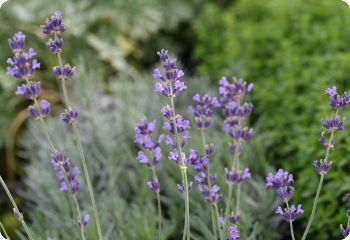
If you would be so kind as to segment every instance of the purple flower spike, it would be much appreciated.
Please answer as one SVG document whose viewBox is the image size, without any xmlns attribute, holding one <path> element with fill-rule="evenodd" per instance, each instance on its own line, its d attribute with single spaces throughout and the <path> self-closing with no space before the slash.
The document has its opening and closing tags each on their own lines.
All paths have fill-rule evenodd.
<svg viewBox="0 0 350 240">
<path fill-rule="evenodd" d="M 65 28 L 63 24 L 62 23 L 62 16 L 60 11 L 56 11 L 50 18 L 47 18 L 45 23 L 42 27 L 43 33 L 48 35 L 55 34 L 59 35 L 63 33 L 65 30 Z"/>
<path fill-rule="evenodd" d="M 42 101 L 41 99 L 40 105 L 41 109 L 41 113 L 42 117 L 47 117 L 51 109 L 51 104 L 47 101 L 43 99 Z"/>
<path fill-rule="evenodd" d="M 32 105 L 28 107 L 28 113 L 29 117 L 35 120 L 38 120 L 40 117 L 40 115 L 37 109 L 34 105 Z"/>
<path fill-rule="evenodd" d="M 177 188 L 180 193 L 184 193 L 185 191 L 185 187 L 183 185 L 179 184 L 177 184 Z M 188 189 L 189 193 L 191 191 L 193 186 L 193 182 L 191 182 L 193 181 L 189 182 Z"/>
<path fill-rule="evenodd" d="M 230 184 L 236 185 L 238 184 L 245 180 L 247 180 L 251 178 L 251 174 L 248 168 L 245 168 L 243 172 L 234 170 L 228 171 L 229 170 L 225 169 L 226 174 L 226 179 L 229 185 Z"/>
<path fill-rule="evenodd" d="M 137 125 L 135 129 L 136 134 L 134 140 L 136 144 L 137 142 L 142 149 L 143 150 L 138 152 L 137 160 L 142 164 L 146 165 L 147 167 L 151 169 L 158 165 L 162 157 L 161 149 L 159 146 L 164 139 L 164 135 L 160 135 L 156 141 L 154 138 L 154 132 L 156 128 L 156 120 L 149 122 L 144 116 Z M 147 184 L 151 191 L 156 192 L 160 190 L 160 185 L 158 181 L 148 181 Z M 152 160 L 149 160 L 145 153 L 146 152 L 150 153 L 147 155 L 152 156 Z"/>
<path fill-rule="evenodd" d="M 71 124 L 75 122 L 77 120 L 78 116 L 78 112 L 74 110 L 68 110 L 66 109 L 64 113 L 61 114 L 61 117 L 64 123 L 65 122 L 67 124 Z"/>
<path fill-rule="evenodd" d="M 343 124 L 344 118 L 342 121 L 338 118 L 340 117 L 333 117 L 328 119 L 322 120 L 321 120 L 323 127 L 328 130 L 333 130 L 342 131 L 344 129 Z"/>
<path fill-rule="evenodd" d="M 29 79 L 33 76 L 34 71 L 40 67 L 40 63 L 35 59 L 31 59 L 36 55 L 35 50 L 31 48 L 27 51 L 29 52 L 21 51 L 16 53 L 14 57 L 15 58 L 10 58 L 6 61 L 8 65 L 6 74 L 14 77 L 21 80 L 24 79 Z"/>
<path fill-rule="evenodd" d="M 57 175 L 60 185 L 60 191 L 63 192 L 67 192 L 68 190 L 65 180 L 65 174 L 67 178 L 72 192 L 74 194 L 77 194 L 80 189 L 80 184 L 78 180 L 77 181 L 77 177 L 80 173 L 80 171 L 78 167 L 72 167 L 69 158 L 64 156 L 61 152 L 57 152 L 52 155 L 52 159 L 51 161 L 55 170 L 57 171 Z M 64 173 L 62 169 L 62 167 L 64 169 Z"/>
<path fill-rule="evenodd" d="M 20 212 L 15 208 L 13 208 L 13 213 L 16 220 L 19 221 L 23 220 L 23 214 Z"/>
<path fill-rule="evenodd" d="M 304 212 L 301 205 L 299 204 L 297 207 L 297 208 L 293 205 L 292 204 L 289 210 L 286 208 L 283 209 L 280 207 L 277 208 L 276 213 L 280 214 L 286 221 L 293 221 L 300 215 Z"/>
<path fill-rule="evenodd" d="M 84 214 L 83 220 L 81 223 L 79 220 L 78 225 L 79 225 L 81 229 L 85 228 L 90 220 L 90 217 L 87 213 L 85 216 Z"/>
<path fill-rule="evenodd" d="M 229 221 L 234 225 L 235 225 L 239 222 L 240 218 L 240 215 L 239 214 L 235 215 L 233 213 L 229 215 Z"/>
<path fill-rule="evenodd" d="M 240 233 L 239 232 L 235 227 L 231 226 L 227 229 L 228 237 L 227 236 L 226 240 L 235 240 L 239 238 L 240 237 Z"/>
<path fill-rule="evenodd" d="M 64 42 L 62 38 L 58 39 L 58 38 L 54 40 L 53 39 L 49 39 L 49 42 L 48 40 L 47 45 L 51 52 L 55 54 L 60 53 L 61 53 Z"/>
<path fill-rule="evenodd" d="M 327 174 L 331 167 L 332 162 L 325 162 L 325 161 L 321 159 L 320 161 L 315 160 L 313 164 L 313 166 L 317 172 L 318 174 L 323 175 Z"/>
<path fill-rule="evenodd" d="M 28 84 L 23 84 L 20 86 L 18 86 L 15 93 L 17 94 L 15 95 L 19 95 L 23 96 L 28 99 L 33 99 L 38 97 L 40 93 L 41 87 L 41 86 L 40 82 L 28 82 Z"/>
<path fill-rule="evenodd" d="M 12 39 L 9 39 L 9 45 L 12 50 L 14 54 L 18 54 L 18 53 L 22 52 L 23 49 L 25 45 L 25 35 L 21 32 L 16 32 Z"/>
<path fill-rule="evenodd" d="M 62 79 L 67 80 L 71 78 L 74 74 L 75 70 L 75 67 L 71 67 L 69 64 L 65 64 L 62 71 L 61 67 L 56 66 L 56 67 L 53 68 L 54 76 L 55 74 L 56 79 L 60 80 Z"/>
<path fill-rule="evenodd" d="M 350 234 L 350 227 L 348 224 L 344 230 L 344 228 L 342 224 L 340 224 L 340 230 L 344 238 L 348 237 Z"/>
<path fill-rule="evenodd" d="M 167 97 L 175 97 L 179 95 L 183 91 L 188 88 L 187 87 L 184 82 L 180 80 L 184 75 L 183 71 L 177 68 L 176 59 L 171 59 L 168 54 L 168 51 L 163 49 L 158 54 L 163 64 L 164 69 L 165 73 L 163 75 L 160 70 L 156 68 L 153 73 L 153 78 L 161 80 L 155 84 L 155 92 L 161 93 L 163 95 Z"/>
<path fill-rule="evenodd" d="M 159 182 L 155 181 L 149 181 L 148 180 L 147 185 L 150 189 L 152 192 L 156 192 L 159 191 L 160 187 L 160 186 Z"/>
<path fill-rule="evenodd" d="M 266 187 L 269 188 L 273 188 L 277 190 L 277 189 L 285 187 L 289 187 L 290 184 L 294 182 L 294 180 L 293 175 L 288 173 L 289 172 L 282 170 L 284 169 L 279 169 L 275 175 L 274 175 L 271 173 L 268 174 L 266 178 Z"/>
<path fill-rule="evenodd" d="M 223 216 L 219 216 L 218 219 L 218 221 L 220 228 L 223 228 L 225 223 L 225 218 Z"/>
<path fill-rule="evenodd" d="M 329 104 L 332 108 L 337 109 L 341 109 L 348 105 L 350 102 L 350 96 L 345 93 L 341 96 L 339 95 L 335 86 L 331 87 L 333 88 L 329 88 L 325 90 L 325 92 L 328 96 L 329 94 Z"/>
<path fill-rule="evenodd" d="M 197 128 L 202 129 L 206 129 L 210 127 L 212 123 L 212 117 L 213 111 L 212 113 L 212 108 L 216 108 L 220 107 L 220 105 L 218 101 L 215 97 L 211 98 L 208 94 L 204 95 L 202 99 L 201 98 L 199 94 L 196 94 L 193 98 L 196 104 L 196 107 L 190 106 L 188 111 L 193 114 L 194 114 L 195 118 L 195 121 Z"/>
</svg>

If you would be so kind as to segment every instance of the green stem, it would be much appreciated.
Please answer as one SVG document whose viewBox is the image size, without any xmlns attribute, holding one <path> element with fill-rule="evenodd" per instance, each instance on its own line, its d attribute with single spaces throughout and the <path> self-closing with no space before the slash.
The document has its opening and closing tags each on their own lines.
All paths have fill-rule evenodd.
<svg viewBox="0 0 350 240">
<path fill-rule="evenodd" d="M 78 201 L 77 202 L 76 197 L 72 192 L 71 186 L 70 186 L 67 174 L 63 166 L 61 164 L 60 166 L 62 172 L 63 172 L 66 185 L 67 185 L 68 193 L 69 191 L 68 197 L 74 221 L 78 220 L 76 219 L 82 220 L 79 216 L 80 212 L 80 209 Z M 46 125 L 43 117 L 41 113 L 40 106 L 37 100 L 37 98 L 34 98 L 33 100 L 36 108 L 39 114 L 39 118 L 41 125 L 43 131 L 46 138 L 50 145 L 52 153 L 57 151 L 50 136 Z M 84 231 L 85 230 L 80 230 L 82 240 L 85 240 Z M 76 207 L 76 211 L 78 211 L 78 216 L 76 216 L 75 210 L 74 208 L 73 199 L 75 199 L 76 203 L 75 202 Z M 25 82 L 29 83 L 29 81 L 27 77 Z"/>
<path fill-rule="evenodd" d="M 79 204 L 75 195 L 71 195 L 73 196 L 73 200 L 75 204 L 77 211 L 77 219 L 79 219 L 81 225 L 83 221 L 83 218 L 82 218 Z M 85 228 L 84 226 L 78 226 L 80 229 L 81 236 L 82 240 L 85 240 L 85 236 L 84 232 Z"/>
<path fill-rule="evenodd" d="M 215 240 L 217 239 L 217 230 L 214 217 L 214 211 L 213 207 L 210 207 L 211 216 L 212 228 Z M 203 153 L 205 156 L 206 152 L 206 145 L 207 147 L 206 140 L 204 130 L 205 129 L 201 129 L 201 134 L 203 149 Z M 209 159 L 207 159 L 207 173 L 208 183 L 208 187 L 211 188 L 210 173 L 210 168 Z"/>
<path fill-rule="evenodd" d="M 102 233 L 101 229 L 100 222 L 96 205 L 96 203 L 90 178 L 88 171 L 87 165 L 83 149 L 81 143 L 80 137 L 78 131 L 74 122 L 73 121 L 72 125 L 75 136 L 79 151 L 83 168 L 84 173 L 87 185 L 91 203 L 92 205 L 94 216 L 98 234 L 99 240 L 102 240 Z"/>
<path fill-rule="evenodd" d="M 293 240 L 295 240 L 294 232 L 293 227 L 293 222 L 291 219 L 289 222 L 291 235 L 292 239 Z M 290 209 L 288 201 L 286 201 L 286 204 L 288 212 L 290 212 Z"/>
<path fill-rule="evenodd" d="M 158 236 L 159 240 L 163 239 L 162 238 L 162 219 L 161 204 L 160 197 L 160 193 L 159 189 L 156 193 L 157 200 L 158 216 Z M 158 182 L 158 178 L 156 174 L 156 172 L 154 167 L 153 165 L 151 169 L 152 171 L 154 181 Z"/>
<path fill-rule="evenodd" d="M 20 213 L 19 209 L 6 184 L 0 175 L 0 182 L 12 204 L 16 212 Z M 26 234 L 30 240 L 32 240 L 34 239 L 31 234 L 27 225 L 24 219 L 23 215 L 22 214 L 22 219 L 20 221 L 26 233 Z"/>
<path fill-rule="evenodd" d="M 324 175 L 321 175 L 319 183 L 317 190 L 317 192 L 314 201 L 311 214 L 306 228 L 302 238 L 302 240 L 305 240 L 310 228 L 313 221 L 314 217 L 318 202 L 319 197 L 323 183 L 324 177 Z"/>
<path fill-rule="evenodd" d="M 214 207 L 217 220 L 216 223 L 217 221 L 217 227 L 219 231 L 220 240 L 224 240 L 223 231 L 220 231 L 220 230 L 219 215 L 220 217 L 217 205 L 215 203 Z M 224 225 L 223 228 L 225 228 Z"/>
<path fill-rule="evenodd" d="M 173 117 L 172 121 L 174 126 L 175 136 L 177 140 L 177 144 L 181 162 L 180 169 L 182 174 L 182 178 L 184 183 L 185 193 L 184 195 L 185 199 L 185 226 L 183 234 L 183 239 L 186 234 L 186 240 L 190 240 L 190 225 L 189 204 L 189 200 L 188 181 L 186 169 L 187 169 L 183 156 L 182 149 L 179 136 L 178 130 L 176 124 L 176 115 L 175 111 L 174 98 L 172 97 L 170 98 L 171 102 L 171 105 Z M 171 95 L 173 95 L 172 91 L 173 92 L 171 84 L 170 85 L 170 89 Z"/>
<path fill-rule="evenodd" d="M 313 204 L 312 211 L 306 228 L 303 234 L 302 240 L 305 240 L 309 231 L 314 218 L 317 206 L 320 193 L 322 188 L 325 175 L 326 174 L 321 174 L 321 175 L 315 198 Z M 332 129 L 325 156 L 324 161 L 324 162 L 328 162 L 329 154 L 330 154 L 330 150 L 332 146 L 332 141 L 334 141 L 334 129 Z M 338 115 L 339 109 L 337 109 L 335 115 L 336 118 Z"/>
<path fill-rule="evenodd" d="M 90 178 L 85 157 L 80 138 L 78 131 L 74 122 L 73 121 L 72 126 L 76 140 L 78 146 L 82 164 L 85 177 L 92 206 L 98 235 L 99 240 L 103 240 L 101 227 L 98 213 L 96 205 L 96 203 Z M 71 109 L 71 105 L 67 92 L 66 84 L 65 81 L 66 81 L 63 77 L 61 80 L 62 89 L 64 97 L 65 104 L 68 109 Z M 63 72 L 63 65 L 61 55 L 60 53 L 57 54 L 58 58 L 59 64 Z"/>
<path fill-rule="evenodd" d="M 2 230 L 3 233 L 5 234 L 6 240 L 10 240 L 10 238 L 7 233 L 5 228 L 4 227 L 0 221 L 0 226 Z"/>
<path fill-rule="evenodd" d="M 163 239 L 162 238 L 162 219 L 161 208 L 160 193 L 158 190 L 156 194 L 157 195 L 157 199 L 158 213 L 158 234 L 159 240 Z"/>
<path fill-rule="evenodd" d="M 228 194 L 226 202 L 225 217 L 225 227 L 228 226 L 228 218 L 230 211 L 232 198 L 233 184 L 229 184 Z M 234 169 L 235 166 L 237 166 L 237 162 L 239 161 L 239 146 L 237 145 L 234 152 L 234 158 L 232 163 L 231 170 Z M 239 202 L 238 205 L 239 207 Z"/>
</svg>

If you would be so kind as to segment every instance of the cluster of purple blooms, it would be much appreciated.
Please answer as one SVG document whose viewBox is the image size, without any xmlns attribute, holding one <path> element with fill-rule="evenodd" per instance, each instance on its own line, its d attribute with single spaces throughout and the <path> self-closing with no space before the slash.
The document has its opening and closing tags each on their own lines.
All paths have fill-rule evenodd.
<svg viewBox="0 0 350 240">
<path fill-rule="evenodd" d="M 276 191 L 277 195 L 281 201 L 285 203 L 288 207 L 283 209 L 280 205 L 275 212 L 279 214 L 286 220 L 289 221 L 294 221 L 297 217 L 303 213 L 303 210 L 301 205 L 299 204 L 296 208 L 293 204 L 292 206 L 291 204 L 290 209 L 288 203 L 291 198 L 292 197 L 294 192 L 294 188 L 290 186 L 294 181 L 293 175 L 282 169 L 279 169 L 275 175 L 271 173 L 268 174 L 266 178 L 266 187 L 268 188 L 272 188 Z"/>
<path fill-rule="evenodd" d="M 49 113 L 51 108 L 50 103 L 43 99 L 40 103 L 36 103 L 38 97 L 39 97 L 41 89 L 41 83 L 38 81 L 30 81 L 36 69 L 40 68 L 40 63 L 35 59 L 32 58 L 36 55 L 35 50 L 31 48 L 27 51 L 24 50 L 25 44 L 25 34 L 19 32 L 14 35 L 12 39 L 9 39 L 9 45 L 14 55 L 13 58 L 9 58 L 6 62 L 10 65 L 7 68 L 7 74 L 25 82 L 23 85 L 18 86 L 15 93 L 26 98 L 34 101 L 33 105 L 29 106 L 28 111 L 30 118 L 36 119 L 45 118 Z"/>
<path fill-rule="evenodd" d="M 57 172 L 57 176 L 59 180 L 60 184 L 60 189 L 63 193 L 68 191 L 68 187 L 65 180 L 65 176 L 67 178 L 71 188 L 72 194 L 77 194 L 80 188 L 80 183 L 77 179 L 77 177 L 80 173 L 80 171 L 78 167 L 72 167 L 71 164 L 69 157 L 64 156 L 61 152 L 58 151 L 52 155 L 52 160 L 51 160 L 53 167 Z"/>
<path fill-rule="evenodd" d="M 343 224 L 340 224 L 340 229 L 341 233 L 345 239 L 347 237 L 350 235 L 350 210 L 347 210 L 346 215 L 348 220 L 347 223 L 346 228 L 343 227 Z M 350 194 L 348 194 L 347 197 L 347 201 L 350 201 Z"/>
<path fill-rule="evenodd" d="M 183 91 L 188 88 L 187 87 L 184 82 L 181 81 L 181 79 L 184 75 L 184 72 L 178 68 L 176 63 L 176 59 L 171 59 L 168 54 L 168 51 L 163 49 L 158 54 L 163 65 L 165 72 L 163 75 L 157 67 L 154 71 L 153 74 L 154 79 L 159 79 L 160 81 L 155 84 L 155 92 L 161 93 L 163 95 L 167 97 L 175 97 L 179 95 Z"/>
<path fill-rule="evenodd" d="M 190 136 L 189 132 L 190 126 L 190 122 L 178 114 L 174 114 L 175 112 L 172 106 L 167 105 L 160 110 L 165 120 L 163 127 L 168 133 L 165 137 L 165 144 L 171 146 L 172 150 L 169 152 L 168 159 L 174 161 L 181 168 L 188 168 L 189 160 L 184 153 L 180 155 L 182 148 L 184 148 Z M 183 71 L 179 69 L 176 63 L 176 59 L 170 58 L 168 54 L 168 51 L 163 49 L 157 53 L 163 65 L 164 73 L 162 73 L 157 67 L 153 72 L 153 76 L 155 80 L 161 80 L 155 84 L 155 92 L 159 93 L 171 99 L 171 101 L 183 91 L 188 88 L 181 79 L 184 75 Z M 181 184 L 177 184 L 179 192 L 184 193 L 186 187 Z M 190 182 L 188 188 L 189 192 L 192 188 L 193 182 Z"/>
<path fill-rule="evenodd" d="M 47 43 L 47 46 L 51 52 L 58 55 L 61 54 L 64 41 L 60 36 L 65 32 L 65 27 L 62 21 L 62 17 L 61 12 L 57 11 L 49 18 L 47 18 L 45 23 L 42 27 L 43 33 L 49 36 L 54 37 L 49 39 Z M 68 80 L 73 77 L 75 71 L 75 67 L 70 66 L 68 63 L 63 66 L 53 66 L 53 73 L 57 80 L 61 80 L 64 81 Z M 61 115 L 63 122 L 67 124 L 71 124 L 75 122 L 78 117 L 78 112 L 69 106 Z"/>
<path fill-rule="evenodd" d="M 253 104 L 247 103 L 242 104 L 242 99 L 246 96 L 252 91 L 253 87 L 252 83 L 248 84 L 242 80 L 234 79 L 232 83 L 229 82 L 226 77 L 222 77 L 219 82 L 220 86 L 219 85 L 220 102 L 222 106 L 222 110 L 224 117 L 224 131 L 230 136 L 232 140 L 230 146 L 230 154 L 240 156 L 243 146 L 243 144 L 251 139 L 254 134 L 253 129 L 248 129 L 247 127 L 243 127 L 242 124 L 245 118 L 251 114 L 253 108 Z M 243 181 L 251 178 L 251 174 L 248 168 L 245 168 L 243 171 L 239 169 L 235 169 L 235 165 L 229 170 L 226 169 L 226 179 L 229 184 L 236 185 Z"/>
<path fill-rule="evenodd" d="M 159 146 L 164 139 L 164 135 L 160 135 L 156 141 L 154 138 L 154 133 L 156 126 L 156 120 L 148 122 L 146 118 L 142 118 L 140 122 L 137 125 L 135 129 L 136 133 L 134 142 L 140 145 L 141 149 L 138 153 L 137 160 L 142 164 L 146 165 L 150 169 L 154 169 L 159 163 L 162 157 L 161 147 Z M 153 180 L 148 181 L 147 184 L 151 191 L 156 192 L 160 190 L 160 184 L 155 175 Z M 150 156 L 150 160 L 149 158 L 145 152 L 148 152 Z"/>
</svg>

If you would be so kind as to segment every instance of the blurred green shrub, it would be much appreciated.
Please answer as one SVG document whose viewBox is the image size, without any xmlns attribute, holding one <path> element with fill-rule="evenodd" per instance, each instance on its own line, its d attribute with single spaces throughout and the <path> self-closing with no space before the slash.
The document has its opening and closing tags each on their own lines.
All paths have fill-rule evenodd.
<svg viewBox="0 0 350 240">
<path fill-rule="evenodd" d="M 239 76 L 255 83 L 253 98 L 255 119 L 259 124 L 268 141 L 266 148 L 266 159 L 277 167 L 282 166 L 296 175 L 296 194 L 295 202 L 303 203 L 306 211 L 302 220 L 297 222 L 297 237 L 304 230 L 306 217 L 310 214 L 312 201 L 317 185 L 318 177 L 311 165 L 314 160 L 322 158 L 325 152 L 317 141 L 322 130 L 319 122 L 321 118 L 331 114 L 323 90 L 332 85 L 337 85 L 340 91 L 350 88 L 350 10 L 344 2 L 340 1 L 295 0 L 291 1 L 273 0 L 269 1 L 261 0 L 250 1 L 246 0 L 236 0 L 223 8 L 210 1 L 203 5 L 201 16 L 195 20 L 193 27 L 196 37 L 194 53 L 194 61 L 198 63 L 197 73 L 211 77 L 214 83 L 222 74 Z M 323 190 L 317 215 L 312 228 L 312 233 L 308 238 L 322 240 L 339 238 L 339 224 L 346 222 L 344 200 L 344 194 L 350 190 L 347 184 L 350 177 L 347 170 L 350 166 L 348 159 L 350 148 L 349 130 L 336 136 L 336 151 L 330 155 L 334 165 Z M 345 116 L 349 116 L 350 112 L 346 109 Z"/>
</svg>

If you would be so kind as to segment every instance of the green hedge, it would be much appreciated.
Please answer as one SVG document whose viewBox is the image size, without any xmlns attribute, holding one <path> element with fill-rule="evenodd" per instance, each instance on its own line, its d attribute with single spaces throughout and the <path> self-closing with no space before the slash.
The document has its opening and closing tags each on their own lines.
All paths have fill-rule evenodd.
<svg viewBox="0 0 350 240">
<path fill-rule="evenodd" d="M 224 7 L 209 2 L 204 4 L 199 18 L 194 22 L 193 27 L 196 38 L 193 61 L 197 63 L 197 73 L 211 77 L 215 83 L 222 74 L 239 76 L 255 83 L 256 87 L 253 96 L 253 102 L 256 107 L 254 121 L 261 127 L 257 134 L 264 134 L 268 143 L 266 147 L 266 157 L 276 168 L 281 166 L 294 173 L 296 177 L 294 202 L 301 202 L 306 210 L 304 218 L 296 223 L 298 239 L 302 233 L 311 209 L 313 197 L 317 186 L 318 177 L 312 167 L 312 162 L 323 157 L 325 150 L 317 143 L 321 130 L 320 119 L 333 113 L 327 106 L 328 99 L 322 92 L 329 86 L 335 84 L 342 91 L 350 88 L 350 10 L 343 1 L 315 1 L 295 0 L 291 1 L 273 0 L 238 0 Z M 336 136 L 336 151 L 331 153 L 331 159 L 334 163 L 331 173 L 327 176 L 316 217 L 309 239 L 336 239 L 340 237 L 339 224 L 346 223 L 346 207 L 344 195 L 349 189 L 350 176 L 346 173 L 349 168 L 348 157 L 350 150 L 350 126 L 346 122 L 346 131 Z M 350 117 L 350 110 L 345 110 L 344 115 Z"/>
</svg>

